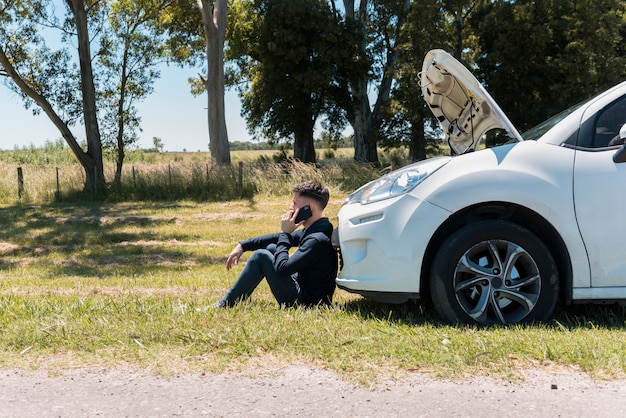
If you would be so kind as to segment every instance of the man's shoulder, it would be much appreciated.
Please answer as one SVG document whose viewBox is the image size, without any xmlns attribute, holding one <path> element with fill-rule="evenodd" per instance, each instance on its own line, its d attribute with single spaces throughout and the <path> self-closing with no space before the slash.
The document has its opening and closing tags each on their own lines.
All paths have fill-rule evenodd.
<svg viewBox="0 0 626 418">
<path fill-rule="evenodd" d="M 325 243 L 330 242 L 333 229 L 333 225 L 327 220 L 324 222 L 322 218 L 309 227 L 304 233 L 302 240 L 303 241 L 311 240 L 316 242 Z"/>
<path fill-rule="evenodd" d="M 327 217 L 322 217 L 315 222 L 307 228 L 307 231 L 312 232 L 310 233 L 317 232 L 324 232 L 331 231 L 331 233 L 333 229 L 333 225 Z"/>
</svg>

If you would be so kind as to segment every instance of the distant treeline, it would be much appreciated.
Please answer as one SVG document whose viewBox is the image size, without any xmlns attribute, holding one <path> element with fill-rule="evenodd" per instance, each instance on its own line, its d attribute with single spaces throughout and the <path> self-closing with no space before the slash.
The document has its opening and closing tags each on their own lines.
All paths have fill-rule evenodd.
<svg viewBox="0 0 626 418">
<path fill-rule="evenodd" d="M 21 164 L 51 164 L 60 165 L 77 162 L 67 143 L 61 138 L 54 141 L 48 140 L 41 146 L 29 145 L 17 146 L 10 150 L 0 150 L 0 161 Z M 249 151 L 268 150 L 285 151 L 289 149 L 290 145 L 285 143 L 273 143 L 265 141 L 234 141 L 229 143 L 231 151 Z M 353 144 L 352 137 L 343 137 L 333 140 L 323 137 L 314 141 L 317 150 L 326 149 L 351 148 Z M 145 162 L 153 162 L 152 154 L 161 152 L 154 148 L 133 149 L 126 152 L 126 162 L 140 161 Z M 115 161 L 115 156 L 113 150 L 105 149 L 103 155 L 105 161 Z M 207 150 L 198 150 L 208 152 L 208 137 L 207 140 Z"/>
<path fill-rule="evenodd" d="M 230 144 L 230 150 L 233 151 L 260 150 L 282 150 L 286 147 L 290 147 L 290 144 L 282 143 L 274 143 L 266 141 L 232 141 Z M 316 149 L 333 148 L 331 149 L 344 148 L 349 148 L 353 147 L 353 137 L 351 136 L 334 139 L 330 139 L 329 137 L 323 135 L 321 138 L 314 140 L 314 145 Z"/>
</svg>

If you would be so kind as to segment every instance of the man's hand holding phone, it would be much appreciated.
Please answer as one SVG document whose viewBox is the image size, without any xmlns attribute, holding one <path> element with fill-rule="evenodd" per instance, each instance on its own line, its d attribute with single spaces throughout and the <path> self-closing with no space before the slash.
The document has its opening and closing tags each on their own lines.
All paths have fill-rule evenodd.
<svg viewBox="0 0 626 418">
<path fill-rule="evenodd" d="M 312 212 L 310 207 L 309 205 L 305 205 L 297 211 L 297 214 L 295 220 L 295 224 L 299 224 L 312 216 Z"/>
<path fill-rule="evenodd" d="M 291 233 L 303 222 L 307 219 L 312 216 L 312 213 L 309 204 L 301 208 L 296 208 L 295 210 L 291 210 L 284 214 L 281 221 L 281 228 L 282 232 Z"/>
</svg>

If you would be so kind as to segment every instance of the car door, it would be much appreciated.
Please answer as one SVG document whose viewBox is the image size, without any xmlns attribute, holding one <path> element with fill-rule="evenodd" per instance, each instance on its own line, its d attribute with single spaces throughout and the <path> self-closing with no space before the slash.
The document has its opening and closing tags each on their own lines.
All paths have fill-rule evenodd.
<svg viewBox="0 0 626 418">
<path fill-rule="evenodd" d="M 585 145 L 577 147 L 574 170 L 574 202 L 579 229 L 588 253 L 590 266 L 592 287 L 605 287 L 626 286 L 626 163 L 615 163 L 612 159 L 618 148 L 608 143 L 617 136 L 621 126 L 626 122 L 626 95 L 598 110 L 589 110 L 595 113 L 589 118 L 587 114 L 582 120 L 588 120 L 586 130 L 581 126 L 579 144 Z"/>
</svg>

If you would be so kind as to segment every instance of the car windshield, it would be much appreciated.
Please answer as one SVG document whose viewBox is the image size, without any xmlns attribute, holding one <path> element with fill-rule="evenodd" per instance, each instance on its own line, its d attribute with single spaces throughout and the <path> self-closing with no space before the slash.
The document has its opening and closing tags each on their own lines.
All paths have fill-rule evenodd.
<svg viewBox="0 0 626 418">
<path fill-rule="evenodd" d="M 549 130 L 570 114 L 582 106 L 586 101 L 583 101 L 563 111 L 541 123 L 530 129 L 521 134 L 524 140 L 535 140 L 539 138 L 545 134 Z"/>
</svg>

